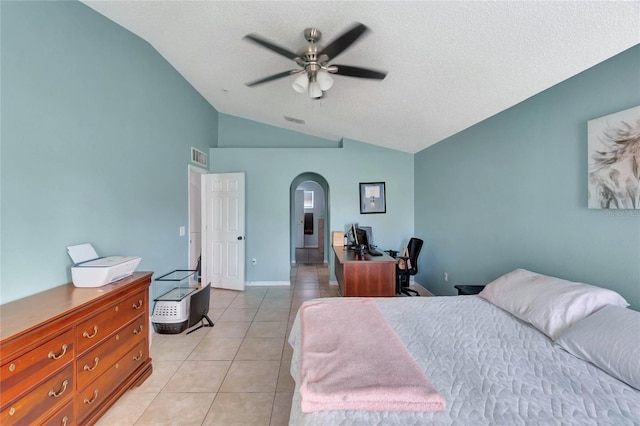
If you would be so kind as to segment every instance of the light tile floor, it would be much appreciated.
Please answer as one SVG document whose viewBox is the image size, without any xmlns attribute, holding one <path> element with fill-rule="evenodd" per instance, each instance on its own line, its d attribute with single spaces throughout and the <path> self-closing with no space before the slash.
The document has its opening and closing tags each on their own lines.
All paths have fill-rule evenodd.
<svg viewBox="0 0 640 426">
<path fill-rule="evenodd" d="M 317 248 L 296 248 L 295 256 L 296 258 L 296 262 L 301 263 L 316 264 L 320 263 L 321 265 L 324 261 L 324 254 Z"/>
<path fill-rule="evenodd" d="M 209 316 L 216 325 L 212 328 L 202 328 L 190 334 L 169 335 L 153 334 L 150 353 L 153 361 L 153 374 L 138 388 L 129 391 L 98 421 L 100 426 L 155 425 L 288 425 L 294 383 L 289 373 L 292 351 L 286 340 L 296 313 L 302 303 L 313 298 L 338 296 L 338 287 L 329 285 L 329 272 L 326 264 L 298 264 L 291 269 L 291 287 L 247 287 L 244 292 L 212 289 Z"/>
</svg>

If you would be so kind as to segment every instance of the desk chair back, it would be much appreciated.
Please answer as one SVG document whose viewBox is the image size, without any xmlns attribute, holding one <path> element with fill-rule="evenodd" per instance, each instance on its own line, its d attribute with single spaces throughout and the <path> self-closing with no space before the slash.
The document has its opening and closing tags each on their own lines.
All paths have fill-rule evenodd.
<svg viewBox="0 0 640 426">
<path fill-rule="evenodd" d="M 420 253 L 421 249 L 423 245 L 423 240 L 416 238 L 411 238 L 409 242 L 407 247 L 408 251 L 408 256 L 410 261 L 409 264 L 409 274 L 413 275 L 417 274 L 418 270 L 418 257 Z"/>
<path fill-rule="evenodd" d="M 409 241 L 407 248 L 408 259 L 403 262 L 401 258 L 396 267 L 396 287 L 397 293 L 401 293 L 407 295 L 419 295 L 415 290 L 409 289 L 410 276 L 418 274 L 418 259 L 423 243 L 421 239 L 412 237 Z"/>
</svg>

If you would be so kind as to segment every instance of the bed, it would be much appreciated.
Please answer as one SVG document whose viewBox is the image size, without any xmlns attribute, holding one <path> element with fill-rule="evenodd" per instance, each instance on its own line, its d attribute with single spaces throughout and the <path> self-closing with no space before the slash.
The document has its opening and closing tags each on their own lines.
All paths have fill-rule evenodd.
<svg viewBox="0 0 640 426">
<path fill-rule="evenodd" d="M 396 335 L 446 402 L 446 407 L 439 411 L 402 411 L 324 410 L 303 412 L 301 408 L 301 343 L 300 310 L 295 320 L 289 338 L 293 350 L 291 373 L 296 383 L 290 417 L 290 425 L 509 425 L 532 424 L 541 425 L 570 424 L 627 425 L 640 424 L 640 365 L 638 359 L 640 334 L 628 335 L 640 331 L 639 313 L 626 308 L 626 302 L 620 296 L 592 297 L 587 301 L 574 293 L 569 299 L 581 301 L 580 312 L 574 316 L 575 306 L 563 312 L 564 325 L 552 324 L 551 331 L 535 319 L 515 317 L 510 306 L 498 306 L 489 293 L 481 296 L 422 297 L 410 298 L 371 298 Z M 587 346 L 594 341 L 607 350 L 627 351 L 619 369 L 610 374 L 597 367 L 598 359 L 588 362 L 569 352 L 581 350 L 558 344 L 571 333 L 586 336 Z M 526 271 L 518 270 L 506 279 L 508 285 L 494 286 L 494 296 L 502 292 L 526 302 L 529 312 L 518 316 L 531 315 L 533 302 L 528 298 L 548 297 L 549 293 L 530 285 L 520 295 L 510 284 Z M 548 310 L 559 308 L 546 300 L 538 300 L 542 321 L 555 322 Z M 628 337 L 621 346 L 607 343 L 607 339 L 618 338 L 610 325 L 623 323 L 621 335 Z M 348 308 L 347 297 L 321 300 Z M 609 321 L 603 316 L 610 307 L 615 315 Z M 610 358 L 621 358 L 619 352 L 605 354 Z M 585 303 L 590 304 L 589 310 L 584 310 Z M 603 325 L 604 331 L 594 330 Z M 603 318 L 595 318 L 596 314 L 602 314 Z"/>
</svg>

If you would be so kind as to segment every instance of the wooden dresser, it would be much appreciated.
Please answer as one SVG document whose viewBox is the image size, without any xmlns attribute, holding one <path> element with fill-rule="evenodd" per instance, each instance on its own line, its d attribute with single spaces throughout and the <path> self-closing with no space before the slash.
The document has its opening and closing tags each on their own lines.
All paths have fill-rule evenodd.
<svg viewBox="0 0 640 426">
<path fill-rule="evenodd" d="M 98 288 L 76 288 L 70 283 L 0 306 L 0 425 L 85 425 L 95 423 L 119 397 L 132 387 L 140 385 L 153 371 L 149 352 L 149 289 L 152 272 L 136 272 L 133 276 Z"/>
</svg>

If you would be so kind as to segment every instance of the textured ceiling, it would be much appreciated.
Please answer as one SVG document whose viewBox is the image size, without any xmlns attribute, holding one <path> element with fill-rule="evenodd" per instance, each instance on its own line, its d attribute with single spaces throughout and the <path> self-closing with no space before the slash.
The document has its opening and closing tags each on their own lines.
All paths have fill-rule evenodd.
<svg viewBox="0 0 640 426">
<path fill-rule="evenodd" d="M 90 7 L 149 42 L 162 55 L 220 112 L 333 140 L 345 137 L 408 152 L 414 153 L 526 99 L 640 42 L 640 1 L 509 1 L 495 2 L 473 1 L 387 1 L 365 2 L 341 1 L 83 1 Z M 334 85 L 321 100 L 312 100 L 290 88 L 295 75 L 249 89 L 244 83 L 296 67 L 294 62 L 243 39 L 246 34 L 255 33 L 294 52 L 306 43 L 302 36 L 304 28 L 314 26 L 322 32 L 325 46 L 355 22 L 364 23 L 372 30 L 339 56 L 336 63 L 388 71 L 384 81 L 334 76 Z M 287 122 L 284 116 L 305 120 L 304 125 Z"/>
</svg>

